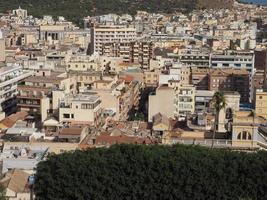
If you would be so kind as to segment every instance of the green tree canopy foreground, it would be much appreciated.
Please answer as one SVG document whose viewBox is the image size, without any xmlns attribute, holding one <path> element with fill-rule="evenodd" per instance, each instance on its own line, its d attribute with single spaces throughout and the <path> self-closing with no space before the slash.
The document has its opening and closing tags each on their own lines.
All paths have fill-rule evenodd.
<svg viewBox="0 0 267 200">
<path fill-rule="evenodd" d="M 267 152 L 247 153 L 234 152 L 227 150 L 209 149 L 196 146 L 182 146 L 184 145 L 168 146 L 122 145 L 116 145 L 109 148 L 98 148 L 85 151 L 78 151 L 51 156 L 45 161 L 38 164 L 36 176 L 35 190 L 36 198 L 40 200 L 61 199 L 67 200 L 82 199 L 114 199 L 118 200 L 123 199 L 134 199 L 138 200 L 147 199 L 151 200 L 204 199 L 267 199 Z"/>
</svg>

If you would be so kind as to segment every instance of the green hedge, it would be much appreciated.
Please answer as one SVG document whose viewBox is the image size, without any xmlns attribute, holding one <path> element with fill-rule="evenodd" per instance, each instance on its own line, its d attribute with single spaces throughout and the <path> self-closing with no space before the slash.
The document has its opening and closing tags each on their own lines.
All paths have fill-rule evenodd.
<svg viewBox="0 0 267 200">
<path fill-rule="evenodd" d="M 134 199 L 139 200 L 144 199 L 159 200 L 164 199 L 168 200 L 187 199 L 213 199 L 267 199 L 267 152 L 247 153 L 242 153 L 225 150 L 213 150 L 196 146 L 185 146 L 181 145 L 173 146 L 116 145 L 109 148 L 101 148 L 49 156 L 49 160 L 39 163 L 37 168 L 35 188 L 36 197 L 41 200 L 58 199 L 70 200 L 79 199 Z"/>
</svg>

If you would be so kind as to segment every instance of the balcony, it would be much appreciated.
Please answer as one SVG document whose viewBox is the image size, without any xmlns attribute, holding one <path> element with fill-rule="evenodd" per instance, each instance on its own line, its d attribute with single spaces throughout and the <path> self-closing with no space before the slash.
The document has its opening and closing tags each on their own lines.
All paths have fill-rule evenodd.
<svg viewBox="0 0 267 200">
<path fill-rule="evenodd" d="M 40 104 L 35 103 L 37 104 L 33 104 L 29 102 L 18 102 L 17 106 L 19 107 L 30 108 L 40 108 Z"/>
</svg>

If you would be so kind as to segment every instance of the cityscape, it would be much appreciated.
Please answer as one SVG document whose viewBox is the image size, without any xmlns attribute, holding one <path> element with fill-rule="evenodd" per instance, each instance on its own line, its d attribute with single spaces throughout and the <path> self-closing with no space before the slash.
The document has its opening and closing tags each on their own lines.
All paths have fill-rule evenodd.
<svg viewBox="0 0 267 200">
<path fill-rule="evenodd" d="M 26 3 L 0 13 L 0 200 L 85 199 L 225 199 L 249 200 L 267 199 L 267 7 L 263 1 L 261 5 L 228 0 L 222 8 L 193 9 L 189 11 L 177 10 L 150 12 L 146 10 L 138 10 L 134 13 L 123 13 L 105 9 L 105 13 L 85 16 L 78 19 L 69 16 L 51 15 L 35 16 L 24 7 Z"/>
</svg>

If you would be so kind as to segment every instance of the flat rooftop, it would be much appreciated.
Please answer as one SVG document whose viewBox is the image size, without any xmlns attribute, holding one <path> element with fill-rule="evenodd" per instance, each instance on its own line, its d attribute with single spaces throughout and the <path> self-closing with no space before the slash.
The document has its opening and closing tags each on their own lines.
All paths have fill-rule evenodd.
<svg viewBox="0 0 267 200">
<path fill-rule="evenodd" d="M 88 102 L 93 103 L 97 101 L 98 99 L 99 101 L 99 96 L 93 95 L 89 95 L 79 94 L 73 97 L 72 98 L 73 101 L 84 102 Z"/>
<path fill-rule="evenodd" d="M 6 67 L 1 67 L 0 70 L 0 75 L 3 75 L 7 73 L 11 72 L 15 70 L 17 70 L 23 68 L 20 66 L 4 66 Z"/>
</svg>

